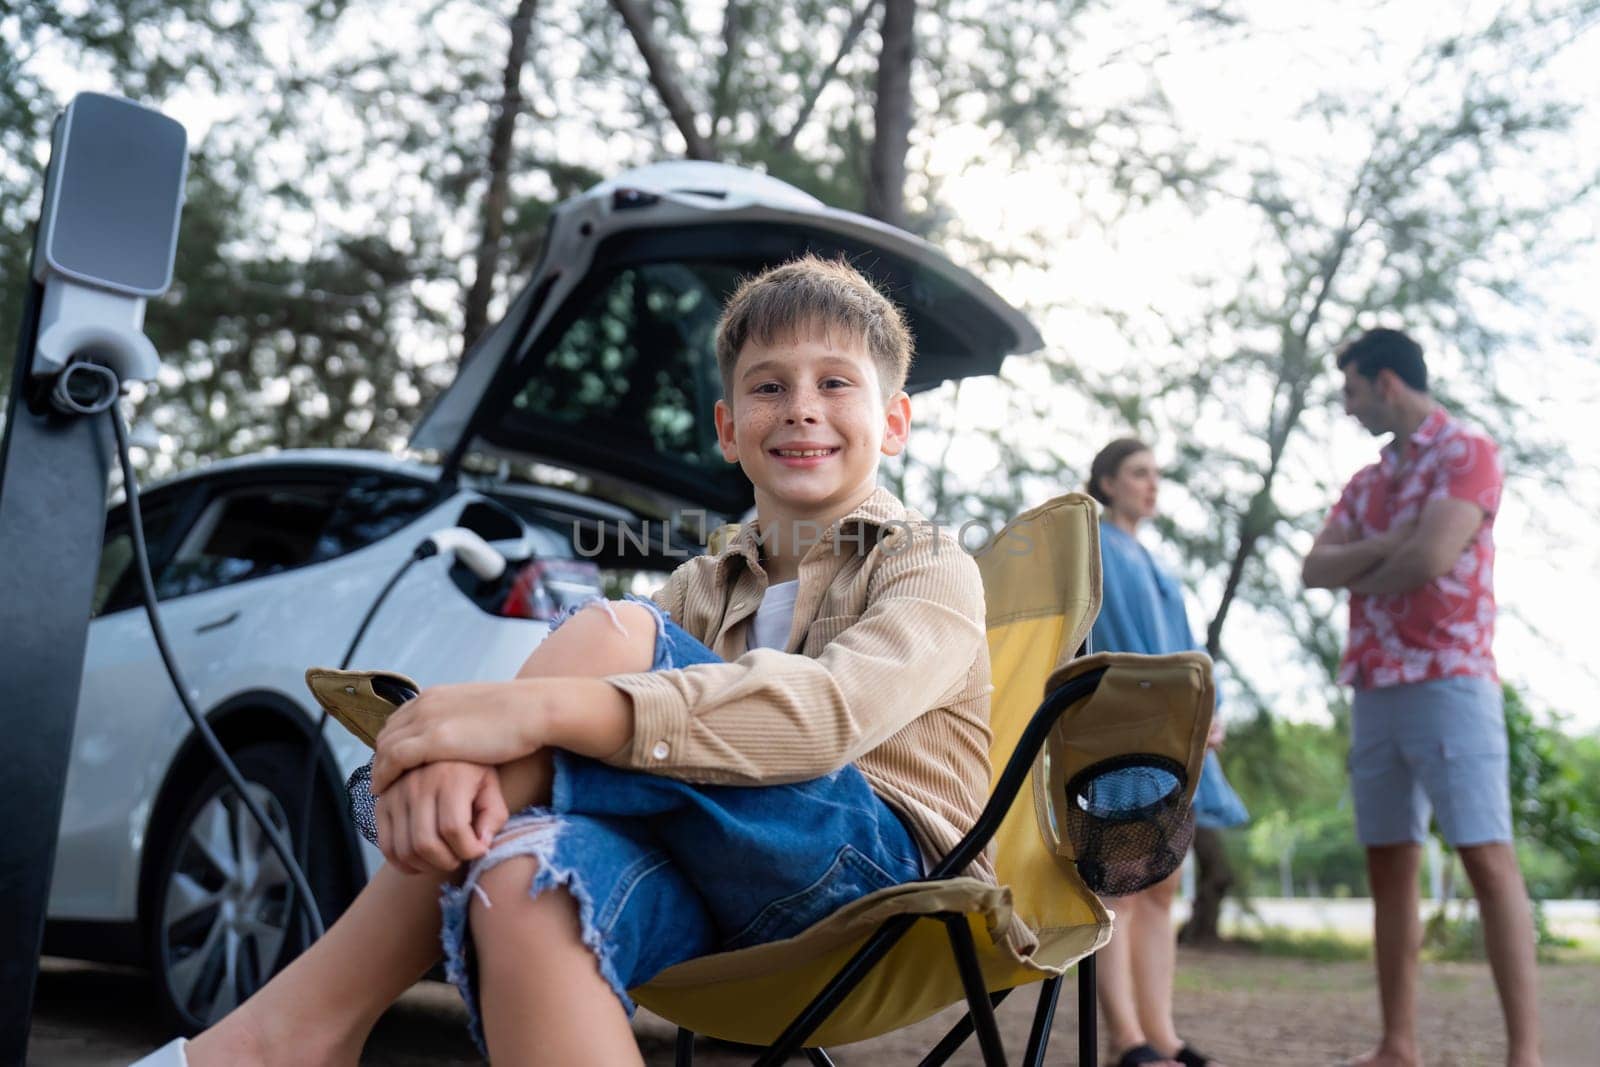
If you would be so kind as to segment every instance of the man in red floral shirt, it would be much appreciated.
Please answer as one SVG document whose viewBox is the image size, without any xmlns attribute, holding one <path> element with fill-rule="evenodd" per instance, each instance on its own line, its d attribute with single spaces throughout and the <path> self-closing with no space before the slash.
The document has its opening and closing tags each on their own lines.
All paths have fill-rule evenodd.
<svg viewBox="0 0 1600 1067">
<path fill-rule="evenodd" d="M 1375 945 L 1384 1030 L 1378 1048 L 1354 1063 L 1387 1067 L 1413 1067 L 1421 1062 L 1416 1039 L 1416 973 L 1420 939 L 1418 874 L 1430 813 L 1462 861 L 1477 897 L 1487 947 L 1508 1030 L 1508 1064 L 1521 1067 L 1540 1064 L 1533 927 L 1526 891 L 1511 840 L 1507 738 L 1492 646 L 1494 619 L 1492 528 L 1503 484 L 1497 449 L 1487 435 L 1452 418 L 1430 395 L 1421 348 L 1402 331 L 1375 328 L 1339 351 L 1345 409 L 1375 435 L 1393 434 L 1377 462 L 1362 469 L 1346 485 L 1304 563 L 1306 585 L 1350 590 L 1349 635 L 1339 681 L 1353 686 L 1350 766 L 1358 835 L 1366 849 L 1375 913 Z"/>
</svg>

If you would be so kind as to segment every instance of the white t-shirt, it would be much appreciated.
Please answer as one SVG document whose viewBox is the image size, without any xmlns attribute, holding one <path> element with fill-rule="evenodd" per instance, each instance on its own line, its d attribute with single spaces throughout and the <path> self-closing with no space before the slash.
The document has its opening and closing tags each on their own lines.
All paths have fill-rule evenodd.
<svg viewBox="0 0 1600 1067">
<path fill-rule="evenodd" d="M 749 631 L 749 648 L 767 648 L 785 652 L 792 624 L 799 584 L 798 579 L 774 584 L 768 587 L 758 608 Z"/>
<path fill-rule="evenodd" d="M 769 586 L 753 620 L 749 633 L 749 649 L 767 648 L 785 651 L 792 624 L 799 584 L 798 579 Z M 920 845 L 918 849 L 924 873 L 936 865 L 941 858 Z"/>
</svg>

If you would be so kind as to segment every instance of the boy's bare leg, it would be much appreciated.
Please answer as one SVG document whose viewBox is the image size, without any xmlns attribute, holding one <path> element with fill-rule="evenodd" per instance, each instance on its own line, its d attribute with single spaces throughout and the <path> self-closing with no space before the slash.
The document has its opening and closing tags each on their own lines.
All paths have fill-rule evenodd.
<svg viewBox="0 0 1600 1067">
<path fill-rule="evenodd" d="M 545 1064 L 603 1063 L 609 1065 L 643 1064 L 627 1015 L 600 971 L 593 951 L 582 942 L 576 901 L 562 889 L 530 897 L 527 891 L 537 868 L 533 857 L 518 857 L 492 868 L 478 882 L 495 906 L 486 908 L 475 898 L 469 916 L 477 955 L 480 998 L 485 1036 L 492 1063 Z"/>
<path fill-rule="evenodd" d="M 439 886 L 447 879 L 434 875 L 405 875 L 386 864 L 323 938 L 232 1013 L 189 1043 L 187 1054 L 193 1067 L 215 1064 L 355 1064 L 369 1031 L 384 1011 L 440 958 Z M 653 658 L 656 624 L 648 610 L 637 604 L 584 609 L 539 645 L 518 672 L 518 677 L 600 675 L 649 669 Z M 502 788 L 511 811 L 549 799 L 549 754 L 541 752 L 501 768 Z"/>
<path fill-rule="evenodd" d="M 487 909 L 475 898 L 469 914 L 477 956 L 484 1031 L 492 1062 L 561 1064 L 587 1062 L 613 1064 L 642 1064 L 627 1014 L 600 973 L 593 951 L 582 942 L 576 902 L 565 890 L 527 895 L 538 862 L 529 856 L 508 860 L 485 873 L 478 883 L 496 906 Z M 654 616 L 640 604 L 610 604 L 582 609 L 535 649 L 517 676 L 564 675 L 606 675 L 647 670 L 652 665 L 657 630 Z M 522 800 L 524 767 L 502 767 L 502 785 L 512 811 L 534 801 Z M 535 776 L 544 796 L 548 796 L 548 769 Z"/>
<path fill-rule="evenodd" d="M 356 1064 L 367 1034 L 382 1012 L 439 958 L 440 875 L 405 875 L 386 864 L 327 933 L 239 1008 L 189 1043 L 186 1053 L 191 1066 L 264 1064 L 309 1065 Z"/>
<path fill-rule="evenodd" d="M 1507 841 L 1460 847 L 1458 851 L 1477 898 L 1491 969 L 1500 997 L 1508 1032 L 1507 1064 L 1511 1067 L 1537 1067 L 1542 1063 L 1537 1008 L 1538 980 L 1535 947 L 1535 934 L 1526 888 L 1513 846 Z"/>
</svg>

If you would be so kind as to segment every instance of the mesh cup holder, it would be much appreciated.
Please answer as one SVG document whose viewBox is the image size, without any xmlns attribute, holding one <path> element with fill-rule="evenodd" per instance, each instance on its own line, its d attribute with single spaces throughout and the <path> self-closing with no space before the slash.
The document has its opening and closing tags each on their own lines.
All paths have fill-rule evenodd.
<svg viewBox="0 0 1600 1067">
<path fill-rule="evenodd" d="M 1078 773 L 1066 786 L 1065 828 L 1076 855 L 1076 865 L 1087 886 L 1098 895 L 1119 896 L 1137 892 L 1163 880 L 1179 867 L 1193 839 L 1194 815 L 1184 796 L 1187 775 L 1182 765 L 1161 756 L 1137 755 L 1101 762 Z"/>
</svg>

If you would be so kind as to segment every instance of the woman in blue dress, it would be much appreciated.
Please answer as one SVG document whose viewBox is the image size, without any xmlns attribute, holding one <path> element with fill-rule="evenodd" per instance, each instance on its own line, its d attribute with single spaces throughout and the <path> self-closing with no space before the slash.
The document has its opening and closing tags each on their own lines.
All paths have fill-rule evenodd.
<svg viewBox="0 0 1600 1067">
<path fill-rule="evenodd" d="M 1160 469 L 1151 449 L 1138 439 L 1121 438 L 1101 449 L 1091 465 L 1087 491 L 1102 505 L 1101 532 L 1104 603 L 1092 631 L 1092 650 L 1159 654 L 1200 648 L 1190 628 L 1181 590 L 1174 578 L 1158 565 L 1137 537 L 1138 529 L 1156 513 Z M 1141 1064 L 1193 1067 L 1213 1062 L 1180 1040 L 1173 1021 L 1172 998 L 1177 942 L 1170 912 L 1180 876 L 1176 871 L 1170 878 L 1138 893 L 1107 901 L 1116 914 L 1115 935 L 1099 955 L 1099 1002 L 1117 1067 Z M 1193 805 L 1198 826 L 1218 828 L 1239 825 L 1249 816 L 1226 780 L 1214 751 L 1208 751 Z M 1220 721 L 1214 720 L 1209 743 L 1213 749 L 1221 740 Z"/>
</svg>

